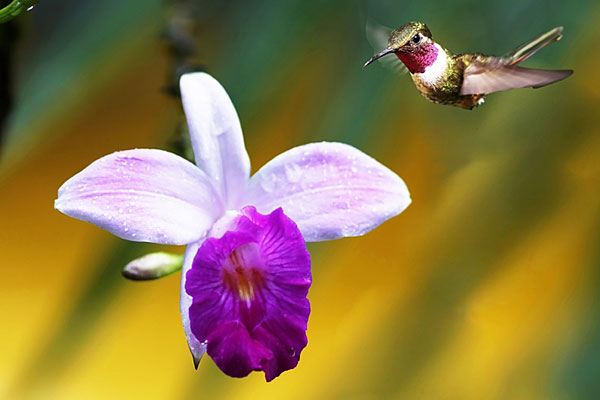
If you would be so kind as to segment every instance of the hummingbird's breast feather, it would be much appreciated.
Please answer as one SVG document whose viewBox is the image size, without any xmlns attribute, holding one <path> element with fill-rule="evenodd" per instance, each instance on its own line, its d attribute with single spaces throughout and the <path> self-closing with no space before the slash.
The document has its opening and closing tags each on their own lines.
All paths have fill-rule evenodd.
<svg viewBox="0 0 600 400">
<path fill-rule="evenodd" d="M 457 65 L 456 61 L 453 55 L 440 46 L 441 50 L 435 62 L 431 65 L 422 73 L 415 73 L 411 75 L 415 85 L 421 94 L 432 102 L 444 104 L 450 104 L 454 102 L 453 99 L 460 95 L 460 87 L 462 83 L 462 74 L 455 70 L 463 65 Z"/>
<path fill-rule="evenodd" d="M 438 64 L 434 63 L 424 73 L 418 74 L 412 74 L 412 78 L 417 88 L 421 94 L 429 100 L 435 103 L 453 105 L 463 108 L 470 109 L 479 102 L 483 95 L 461 95 L 461 89 L 463 82 L 464 71 L 471 62 L 469 55 L 456 55 L 442 48 L 441 55 L 436 62 L 439 60 L 445 62 Z"/>
<path fill-rule="evenodd" d="M 438 44 L 433 45 L 437 48 L 437 57 L 433 63 L 425 68 L 425 71 L 421 73 L 413 73 L 413 79 L 420 81 L 424 85 L 435 87 L 440 85 L 446 76 L 449 65 L 449 59 L 450 55 Z"/>
</svg>

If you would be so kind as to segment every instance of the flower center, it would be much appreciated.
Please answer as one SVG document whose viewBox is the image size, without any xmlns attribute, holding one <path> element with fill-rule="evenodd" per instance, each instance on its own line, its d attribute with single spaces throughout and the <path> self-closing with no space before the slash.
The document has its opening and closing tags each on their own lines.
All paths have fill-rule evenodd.
<svg viewBox="0 0 600 400">
<path fill-rule="evenodd" d="M 265 283 L 264 268 L 260 255 L 257 243 L 248 243 L 238 247 L 227 257 L 223 266 L 223 282 L 226 288 L 236 295 L 242 300 L 248 303 L 255 298 L 256 291 L 262 287 Z"/>
</svg>

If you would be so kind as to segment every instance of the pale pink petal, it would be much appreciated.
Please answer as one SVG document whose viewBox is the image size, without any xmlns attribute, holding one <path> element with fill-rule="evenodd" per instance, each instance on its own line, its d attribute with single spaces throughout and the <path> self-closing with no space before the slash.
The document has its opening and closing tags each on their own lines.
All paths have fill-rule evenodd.
<svg viewBox="0 0 600 400">
<path fill-rule="evenodd" d="M 239 207 L 239 200 L 246 187 L 250 171 L 250 161 L 245 148 L 240 124 L 236 110 L 226 92 L 219 82 L 206 73 L 183 74 L 180 81 L 182 100 L 187 120 L 193 149 L 197 165 L 213 179 L 216 188 L 221 194 L 227 208 L 234 209 Z"/>
<path fill-rule="evenodd" d="M 195 256 L 203 241 L 200 241 L 196 243 L 188 245 L 185 252 L 181 275 L 180 304 L 180 310 L 183 326 L 189 349 L 192 355 L 195 367 L 197 368 L 200 361 L 207 348 L 207 343 L 203 343 L 199 342 L 192 332 L 189 313 L 189 309 L 193 302 L 192 297 L 186 292 L 185 288 L 187 273 L 190 269 Z"/>
<path fill-rule="evenodd" d="M 207 176 L 193 164 L 180 157 L 168 152 L 150 149 L 137 149 L 113 153 L 97 160 L 63 184 L 59 189 L 55 208 L 65 214 L 78 219 L 89 222 L 107 230 L 117 236 L 127 240 L 178 245 L 191 243 L 201 238 L 223 212 L 223 204 Z"/>
<path fill-rule="evenodd" d="M 251 178 L 245 203 L 256 206 L 259 212 L 266 214 L 281 206 L 286 214 L 296 222 L 306 241 L 318 241 L 362 235 L 376 227 L 386 220 L 402 212 L 411 202 L 409 193 L 402 179 L 390 170 L 372 158 L 353 147 L 345 144 L 323 142 L 296 147 L 279 155 L 269 162 Z"/>
</svg>

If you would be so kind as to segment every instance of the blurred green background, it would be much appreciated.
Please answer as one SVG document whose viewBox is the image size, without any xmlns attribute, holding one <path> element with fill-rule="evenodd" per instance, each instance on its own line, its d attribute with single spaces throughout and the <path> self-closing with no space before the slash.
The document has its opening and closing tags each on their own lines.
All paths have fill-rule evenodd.
<svg viewBox="0 0 600 400">
<path fill-rule="evenodd" d="M 42 0 L 35 9 L 0 28 L 4 122 L 0 166 L 0 399 L 199 399 L 600 399 L 600 27 L 600 6 L 597 1 L 341 1 Z M 225 86 L 239 113 L 254 171 L 283 150 L 311 141 L 332 140 L 354 144 L 398 173 L 409 186 L 414 203 L 402 214 L 363 237 L 308 245 L 313 261 L 312 312 L 308 329 L 309 343 L 298 366 L 267 385 L 261 372 L 239 380 L 224 376 L 207 356 L 194 371 L 179 319 L 179 274 L 151 282 L 129 282 L 119 274 L 124 263 L 158 246 L 127 243 L 94 226 L 64 216 L 52 209 L 58 186 L 90 162 L 113 151 L 138 147 L 178 148 L 184 121 L 179 99 L 170 93 L 178 72 L 203 67 Z M 554 26 L 565 25 L 565 37 L 526 62 L 527 67 L 574 68 L 575 74 L 565 81 L 538 90 L 524 89 L 490 95 L 483 107 L 470 111 L 431 104 L 419 95 L 408 76 L 394 75 L 378 65 L 361 67 L 373 53 L 363 34 L 367 16 L 391 27 L 416 19 L 427 23 L 435 39 L 454 51 L 500 54 Z"/>
</svg>

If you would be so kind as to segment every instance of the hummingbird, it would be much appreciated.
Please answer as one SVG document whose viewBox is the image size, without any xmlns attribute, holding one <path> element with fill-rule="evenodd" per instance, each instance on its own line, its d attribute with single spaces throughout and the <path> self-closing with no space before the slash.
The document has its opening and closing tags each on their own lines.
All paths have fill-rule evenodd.
<svg viewBox="0 0 600 400">
<path fill-rule="evenodd" d="M 392 31 L 369 21 L 367 25 L 367 36 L 373 46 L 386 47 L 366 62 L 364 66 L 392 53 L 398 58 L 393 60 L 396 65 L 403 65 L 409 71 L 416 87 L 423 96 L 433 103 L 452 105 L 465 109 L 472 109 L 484 102 L 484 96 L 490 93 L 517 88 L 528 87 L 539 88 L 566 78 L 572 74 L 573 70 L 551 70 L 524 68 L 516 65 L 530 57 L 543 47 L 561 39 L 563 27 L 557 27 L 526 42 L 502 56 L 488 56 L 480 53 L 466 54 L 455 54 L 433 41 L 429 28 L 423 22 L 410 22 Z"/>
</svg>

